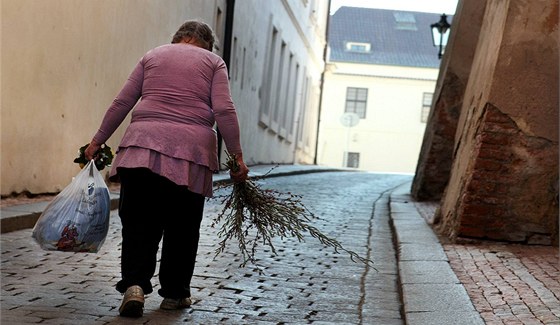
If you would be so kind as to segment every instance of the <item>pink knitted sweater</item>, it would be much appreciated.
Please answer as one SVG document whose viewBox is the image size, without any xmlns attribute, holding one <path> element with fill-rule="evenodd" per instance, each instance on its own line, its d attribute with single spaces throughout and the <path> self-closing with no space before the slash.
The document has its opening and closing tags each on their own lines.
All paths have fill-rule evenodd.
<svg viewBox="0 0 560 325">
<path fill-rule="evenodd" d="M 107 111 L 101 125 L 93 139 L 99 143 L 105 143 L 134 107 L 130 123 L 119 145 L 110 175 L 111 180 L 118 181 L 118 168 L 128 168 L 145 167 L 177 184 L 188 186 L 191 191 L 207 196 L 212 196 L 212 173 L 220 168 L 217 156 L 217 137 L 213 127 L 215 122 L 223 137 L 228 151 L 234 155 L 242 152 L 239 139 L 239 125 L 234 105 L 231 98 L 226 67 L 222 59 L 214 53 L 192 45 L 179 43 L 160 46 L 148 52 L 136 66 L 123 87 Z"/>
</svg>

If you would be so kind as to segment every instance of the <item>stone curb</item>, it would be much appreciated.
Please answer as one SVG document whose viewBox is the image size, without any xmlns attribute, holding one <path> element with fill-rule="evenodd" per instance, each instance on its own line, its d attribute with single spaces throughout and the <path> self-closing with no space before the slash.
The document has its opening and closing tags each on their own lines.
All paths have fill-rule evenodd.
<svg viewBox="0 0 560 325">
<path fill-rule="evenodd" d="M 484 323 L 479 313 L 474 307 L 464 287 L 456 276 L 450 265 L 446 254 L 436 235 L 419 212 L 410 195 L 410 182 L 393 190 L 390 195 L 390 215 L 397 251 L 398 268 L 404 315 L 407 324 L 422 325 L 483 325 Z"/>
</svg>

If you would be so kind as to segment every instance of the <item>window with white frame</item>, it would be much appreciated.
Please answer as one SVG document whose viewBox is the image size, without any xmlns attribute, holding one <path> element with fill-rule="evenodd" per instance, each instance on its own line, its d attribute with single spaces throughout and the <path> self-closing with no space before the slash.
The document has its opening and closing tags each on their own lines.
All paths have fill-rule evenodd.
<svg viewBox="0 0 560 325">
<path fill-rule="evenodd" d="M 356 42 L 346 42 L 345 46 L 345 50 L 349 52 L 365 53 L 369 53 L 371 50 L 371 45 L 370 43 Z"/>
<path fill-rule="evenodd" d="M 421 114 L 421 122 L 423 123 L 427 123 L 430 112 L 432 102 L 433 94 L 434 93 L 423 93 L 422 105 Z"/>
<path fill-rule="evenodd" d="M 345 112 L 356 113 L 360 118 L 364 119 L 366 116 L 367 99 L 368 95 L 368 90 L 369 89 L 365 88 L 347 87 L 346 97 Z"/>
</svg>

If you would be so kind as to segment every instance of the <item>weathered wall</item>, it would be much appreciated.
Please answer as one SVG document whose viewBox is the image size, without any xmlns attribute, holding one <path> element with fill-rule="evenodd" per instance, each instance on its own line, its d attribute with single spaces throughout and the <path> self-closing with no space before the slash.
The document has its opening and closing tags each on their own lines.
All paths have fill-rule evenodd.
<svg viewBox="0 0 560 325">
<path fill-rule="evenodd" d="M 518 0 L 514 1 L 488 1 L 471 73 L 465 93 L 455 144 L 456 153 L 449 182 L 444 195 L 439 213 L 442 218 L 438 229 L 451 237 L 461 236 L 544 244 L 550 244 L 558 241 L 558 11 L 558 0 Z"/>
<path fill-rule="evenodd" d="M 467 84 L 480 31 L 484 10 L 487 0 L 469 0 L 459 2 L 452 24 L 450 37 L 442 61 L 433 100 L 429 119 L 426 128 L 412 186 L 411 193 L 416 200 L 435 200 L 440 199 L 449 180 L 453 157 L 454 142 L 465 90 Z"/>
<path fill-rule="evenodd" d="M 2 68 L 1 81 L 2 107 L 1 124 L 1 195 L 25 191 L 35 193 L 56 192 L 64 188 L 79 169 L 72 161 L 77 155 L 78 148 L 89 141 L 97 129 L 106 110 L 139 59 L 150 48 L 169 42 L 173 33 L 187 19 L 201 19 L 213 25 L 218 4 L 225 5 L 225 1 L 137 0 L 109 0 L 87 1 L 59 0 L 2 0 L 1 33 L 2 51 L 1 64 Z M 107 144 L 116 149 L 125 127 L 121 127 Z"/>
</svg>

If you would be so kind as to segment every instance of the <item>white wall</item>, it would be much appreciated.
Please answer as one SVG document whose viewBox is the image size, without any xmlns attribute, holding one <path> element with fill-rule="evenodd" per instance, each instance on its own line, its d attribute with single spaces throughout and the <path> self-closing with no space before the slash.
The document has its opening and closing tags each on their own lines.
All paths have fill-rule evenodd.
<svg viewBox="0 0 560 325">
<path fill-rule="evenodd" d="M 230 73 L 232 93 L 241 121 L 244 156 L 248 164 L 265 163 L 291 163 L 296 162 L 313 163 L 317 131 L 318 99 L 321 73 L 324 65 L 322 56 L 325 43 L 327 8 L 327 1 L 278 0 L 273 1 L 245 0 L 236 2 Z M 281 70 L 279 60 L 282 42 L 285 43 L 283 64 Z M 273 28 L 277 30 L 277 41 L 273 49 L 271 42 Z M 263 116 L 267 103 L 272 114 Z M 297 137 L 302 139 L 298 145 Z M 300 132 L 296 131 L 301 124 Z"/>
<path fill-rule="evenodd" d="M 360 163 L 358 169 L 381 172 L 414 173 L 419 153 L 425 127 L 421 119 L 423 93 L 433 93 L 438 71 L 437 69 L 358 64 L 335 62 L 329 64 L 325 77 L 322 112 L 320 121 L 318 159 L 318 164 L 339 167 L 344 167 L 344 151 L 360 152 Z M 368 88 L 368 94 L 366 118 L 360 120 L 357 126 L 349 128 L 343 126 L 339 119 L 345 111 L 346 93 L 347 87 Z"/>
</svg>

